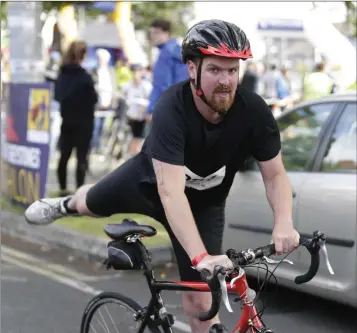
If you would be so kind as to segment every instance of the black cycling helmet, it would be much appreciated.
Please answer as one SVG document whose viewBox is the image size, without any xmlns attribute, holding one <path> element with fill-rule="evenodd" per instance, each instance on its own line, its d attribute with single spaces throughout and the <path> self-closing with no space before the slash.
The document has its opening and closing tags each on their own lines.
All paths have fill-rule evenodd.
<svg viewBox="0 0 357 333">
<path fill-rule="evenodd" d="M 234 24 L 221 20 L 205 20 L 196 24 L 190 28 L 185 37 L 182 44 L 182 59 L 185 64 L 188 60 L 201 59 L 198 65 L 197 79 L 191 81 L 196 90 L 196 94 L 208 105 L 207 101 L 200 87 L 200 82 L 202 62 L 203 57 L 207 55 L 234 58 L 245 60 L 253 57 L 250 47 L 250 43 L 243 30 L 242 30 Z"/>
<path fill-rule="evenodd" d="M 243 30 L 242 30 L 234 24 L 221 20 L 204 20 L 194 25 L 187 33 L 182 44 L 182 59 L 185 64 L 190 59 L 192 59 L 206 55 L 212 55 L 224 57 L 236 58 L 245 60 L 252 57 L 252 53 L 250 49 L 250 44 Z"/>
</svg>

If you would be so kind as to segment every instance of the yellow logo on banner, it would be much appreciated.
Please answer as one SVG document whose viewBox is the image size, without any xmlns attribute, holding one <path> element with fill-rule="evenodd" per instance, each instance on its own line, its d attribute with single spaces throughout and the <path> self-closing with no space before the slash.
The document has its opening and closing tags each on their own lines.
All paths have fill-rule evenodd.
<svg viewBox="0 0 357 333">
<path fill-rule="evenodd" d="M 49 131 L 50 115 L 49 111 L 50 99 L 50 91 L 47 89 L 31 89 L 30 92 L 29 99 L 28 122 L 28 130 L 43 131 Z"/>
</svg>

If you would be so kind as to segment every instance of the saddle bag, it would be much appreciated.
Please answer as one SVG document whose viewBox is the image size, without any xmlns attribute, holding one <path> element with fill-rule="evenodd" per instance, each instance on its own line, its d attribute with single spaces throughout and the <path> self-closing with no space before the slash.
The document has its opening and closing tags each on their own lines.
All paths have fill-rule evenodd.
<svg viewBox="0 0 357 333">
<path fill-rule="evenodd" d="M 112 241 L 108 243 L 107 247 L 108 253 L 108 257 L 104 263 L 108 269 L 112 268 L 116 270 L 139 270 L 143 268 L 143 257 L 141 251 L 140 246 L 137 242 L 131 243 L 124 240 L 117 241 Z"/>
</svg>

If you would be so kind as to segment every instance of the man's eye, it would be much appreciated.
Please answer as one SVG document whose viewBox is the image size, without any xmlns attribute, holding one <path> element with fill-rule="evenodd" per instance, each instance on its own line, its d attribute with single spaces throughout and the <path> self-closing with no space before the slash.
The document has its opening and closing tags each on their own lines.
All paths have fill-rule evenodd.
<svg viewBox="0 0 357 333">
<path fill-rule="evenodd" d="M 235 69 L 231 69 L 230 68 L 229 73 L 231 73 L 231 74 L 236 72 L 238 70 L 234 68 Z"/>
<path fill-rule="evenodd" d="M 215 74 L 216 74 L 220 71 L 216 68 L 210 68 L 209 71 Z"/>
</svg>

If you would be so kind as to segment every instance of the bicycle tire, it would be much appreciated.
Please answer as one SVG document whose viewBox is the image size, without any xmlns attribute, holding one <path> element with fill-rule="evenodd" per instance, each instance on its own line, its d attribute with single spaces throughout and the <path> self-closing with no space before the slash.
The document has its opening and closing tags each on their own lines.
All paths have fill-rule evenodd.
<svg viewBox="0 0 357 333">
<path fill-rule="evenodd" d="M 104 305 L 110 303 L 114 303 L 122 306 L 134 314 L 138 313 L 143 308 L 133 300 L 121 294 L 113 292 L 102 292 L 90 300 L 83 314 L 81 324 L 80 333 L 91 333 L 90 328 L 91 323 L 94 315 L 99 308 Z M 149 319 L 144 333 L 161 333 L 160 329 L 155 325 L 152 319 Z M 104 332 L 109 333 L 108 328 Z M 131 332 L 137 332 L 138 327 L 137 329 Z M 127 329 L 125 332 L 130 333 Z M 118 331 L 113 331 L 115 333 Z"/>
</svg>

